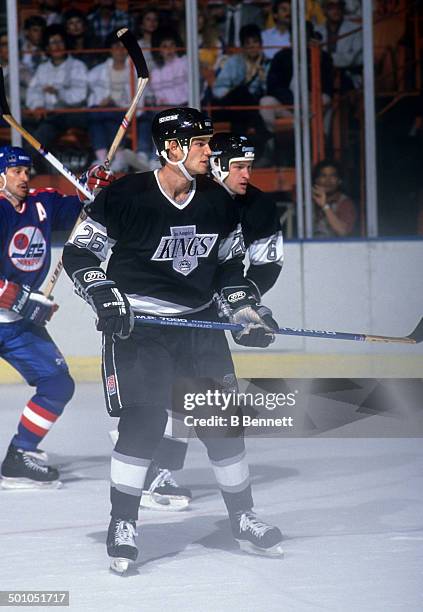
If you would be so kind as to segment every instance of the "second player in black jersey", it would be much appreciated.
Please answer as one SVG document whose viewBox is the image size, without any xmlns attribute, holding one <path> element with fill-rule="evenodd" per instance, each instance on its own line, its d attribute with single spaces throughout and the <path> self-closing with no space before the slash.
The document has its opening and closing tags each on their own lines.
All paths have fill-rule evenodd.
<svg viewBox="0 0 423 612">
<path fill-rule="evenodd" d="M 243 344 L 258 336 L 262 347 L 272 342 L 275 324 L 269 315 L 264 319 L 258 298 L 244 279 L 242 261 L 243 253 L 236 212 L 226 191 L 207 177 L 212 122 L 194 108 L 175 108 L 160 112 L 153 121 L 153 139 L 163 164 L 157 172 L 124 177 L 105 189 L 88 208 L 88 217 L 73 234 L 63 253 L 64 267 L 74 282 L 76 292 L 92 306 L 98 318 L 97 329 L 104 332 L 102 370 L 106 402 L 110 415 L 119 416 L 119 435 L 111 461 L 111 518 L 107 539 L 107 548 L 113 570 L 123 572 L 138 554 L 135 538 L 135 524 L 145 479 L 153 455 L 162 437 L 174 396 L 184 402 L 184 389 L 192 395 L 236 390 L 236 382 L 232 360 L 224 333 L 203 329 L 134 326 L 133 312 L 189 317 L 201 311 L 201 318 L 216 317 L 212 301 L 214 292 L 218 292 L 231 321 L 243 325 L 234 340 Z M 234 536 L 246 550 L 272 555 L 281 555 L 279 529 L 266 524 L 255 517 L 242 430 L 231 428 L 230 408 L 216 429 L 197 424 L 196 433 L 205 445 L 227 508 Z M 203 417 L 216 416 L 216 407 L 199 401 L 198 410 Z M 106 259 L 109 247 L 112 251 L 106 273 L 99 264 Z"/>
<path fill-rule="evenodd" d="M 262 191 L 250 183 L 255 153 L 253 145 L 245 136 L 222 132 L 214 135 L 210 142 L 212 153 L 210 160 L 211 172 L 214 177 L 228 192 L 231 196 L 234 204 L 238 209 L 243 239 L 249 260 L 249 265 L 246 271 L 246 277 L 254 282 L 262 295 L 273 287 L 278 278 L 282 268 L 284 258 L 282 229 L 275 201 L 270 194 Z"/>
</svg>

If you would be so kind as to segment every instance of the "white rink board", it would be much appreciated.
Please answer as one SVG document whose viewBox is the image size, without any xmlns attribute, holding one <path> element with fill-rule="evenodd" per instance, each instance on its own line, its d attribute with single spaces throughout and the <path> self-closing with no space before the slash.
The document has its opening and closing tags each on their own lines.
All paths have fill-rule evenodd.
<svg viewBox="0 0 423 612">
<path fill-rule="evenodd" d="M 421 270 L 423 259 L 423 240 L 410 241 L 371 241 L 290 243 L 285 245 L 285 264 L 277 285 L 265 297 L 264 302 L 271 307 L 280 325 L 318 329 L 386 335 L 403 335 L 410 332 L 423 314 L 423 277 Z M 48 328 L 66 356 L 94 356 L 100 353 L 100 338 L 94 327 L 94 315 L 89 307 L 73 294 L 72 285 L 64 272 L 55 291 L 55 298 L 60 304 L 60 308 Z M 391 345 L 286 337 L 279 337 L 271 347 L 272 351 L 289 351 L 317 353 L 423 354 L 423 346 Z M 62 251 L 55 247 L 53 259 Z M 239 350 L 239 346 L 232 344 L 232 348 Z"/>
<path fill-rule="evenodd" d="M 330 244 L 317 242 L 304 244 L 304 307 L 305 311 L 304 324 L 305 328 L 341 331 L 362 332 L 373 331 L 371 316 L 371 277 L 367 244 L 359 242 Z M 338 342 L 332 341 L 306 339 L 306 350 L 315 350 L 341 352 L 352 350 L 363 352 L 363 344 L 343 341 L 340 346 L 334 346 Z"/>
</svg>

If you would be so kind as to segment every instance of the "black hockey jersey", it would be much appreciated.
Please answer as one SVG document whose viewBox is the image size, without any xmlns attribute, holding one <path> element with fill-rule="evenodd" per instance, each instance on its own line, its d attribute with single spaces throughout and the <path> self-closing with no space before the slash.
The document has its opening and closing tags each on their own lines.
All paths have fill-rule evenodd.
<svg viewBox="0 0 423 612">
<path fill-rule="evenodd" d="M 87 209 L 88 217 L 72 235 L 64 250 L 64 266 L 70 277 L 76 270 L 94 265 L 106 259 L 110 247 L 112 252 L 107 269 L 107 276 L 116 282 L 120 289 L 125 292 L 133 308 L 143 312 L 165 315 L 185 314 L 205 309 L 211 302 L 216 287 L 243 285 L 243 251 L 238 212 L 226 190 L 207 177 L 199 176 L 193 182 L 185 203 L 174 202 L 160 187 L 158 171 L 129 175 L 118 180 L 101 192 Z"/>
<path fill-rule="evenodd" d="M 273 199 L 270 195 L 251 185 L 248 185 L 246 194 L 242 196 L 235 196 L 235 201 L 238 206 L 243 237 L 250 264 L 246 273 L 247 277 L 254 281 L 262 294 L 269 290 L 275 283 L 280 273 L 284 259 L 282 231 L 276 205 Z"/>
</svg>

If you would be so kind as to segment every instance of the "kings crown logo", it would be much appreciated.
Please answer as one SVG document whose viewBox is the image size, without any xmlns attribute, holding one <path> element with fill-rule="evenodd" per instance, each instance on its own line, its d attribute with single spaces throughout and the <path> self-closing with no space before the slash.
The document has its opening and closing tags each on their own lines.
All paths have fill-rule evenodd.
<svg viewBox="0 0 423 612">
<path fill-rule="evenodd" d="M 189 275 L 198 265 L 198 257 L 208 257 L 217 239 L 218 234 L 200 234 L 196 233 L 196 225 L 171 227 L 169 236 L 163 236 L 152 258 L 153 261 L 172 261 L 172 266 L 175 271 L 185 276 Z"/>
</svg>

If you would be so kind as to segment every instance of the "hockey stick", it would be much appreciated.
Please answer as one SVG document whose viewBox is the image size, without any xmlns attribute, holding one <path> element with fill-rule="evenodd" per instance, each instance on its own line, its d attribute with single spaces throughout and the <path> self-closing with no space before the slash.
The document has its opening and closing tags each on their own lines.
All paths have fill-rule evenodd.
<svg viewBox="0 0 423 612">
<path fill-rule="evenodd" d="M 134 64 L 138 78 L 136 92 L 126 113 L 119 127 L 112 143 L 108 151 L 103 165 L 109 170 L 111 162 L 124 136 L 135 111 L 140 98 L 148 82 L 149 76 L 148 69 L 141 49 L 135 37 L 126 27 L 117 32 L 117 37 L 124 45 L 128 52 L 129 56 Z M 55 286 L 64 266 L 60 257 L 45 287 L 43 292 L 46 297 L 50 296 Z M 72 235 L 77 226 L 84 220 L 84 214 L 82 210 L 77 220 L 70 233 Z"/>
<path fill-rule="evenodd" d="M 89 189 L 79 181 L 77 177 L 67 168 L 51 153 L 45 149 L 41 143 L 30 134 L 18 123 L 16 121 L 11 114 L 6 96 L 3 71 L 0 66 L 0 107 L 2 118 L 13 128 L 22 135 L 23 138 L 34 148 L 54 167 L 81 192 L 82 192 L 87 199 L 92 200 L 95 198 Z"/>
<path fill-rule="evenodd" d="M 284 327 L 275 332 L 276 334 L 294 336 L 340 340 L 346 340 L 366 342 L 398 343 L 405 344 L 416 344 L 423 341 L 423 317 L 414 330 L 408 336 L 400 337 L 385 336 L 365 334 L 360 334 L 341 332 L 305 329 Z M 167 317 L 158 317 L 151 315 L 135 315 L 135 321 L 137 325 L 149 325 L 170 326 L 216 330 L 241 331 L 244 327 L 240 324 L 228 323 Z"/>
<path fill-rule="evenodd" d="M 135 37 L 126 27 L 117 31 L 117 36 L 127 50 L 130 57 L 135 67 L 137 74 L 137 89 L 130 105 L 122 120 L 121 124 L 110 147 L 103 165 L 109 170 L 111 161 L 124 136 L 135 111 L 141 96 L 149 80 L 149 72 L 141 49 Z"/>
</svg>

